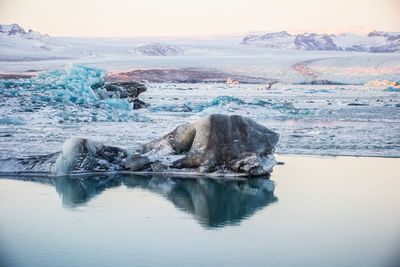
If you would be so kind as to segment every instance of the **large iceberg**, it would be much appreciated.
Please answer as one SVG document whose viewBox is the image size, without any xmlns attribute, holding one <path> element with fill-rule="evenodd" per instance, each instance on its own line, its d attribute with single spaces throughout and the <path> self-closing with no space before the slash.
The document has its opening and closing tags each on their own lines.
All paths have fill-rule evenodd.
<svg viewBox="0 0 400 267">
<path fill-rule="evenodd" d="M 22 79 L 0 80 L 0 96 L 4 99 L 8 99 L 11 104 L 10 108 L 20 107 L 20 113 L 47 112 L 38 117 L 44 117 L 51 116 L 56 118 L 58 122 L 71 121 L 75 122 L 86 121 L 124 121 L 141 119 L 132 110 L 146 105 L 137 99 L 138 95 L 146 90 L 145 85 L 133 82 L 117 83 L 106 83 L 104 79 L 106 74 L 105 70 L 79 65 L 69 65 L 65 69 L 57 70 L 45 71 L 30 79 Z M 12 101 L 19 102 L 12 105 Z"/>
<path fill-rule="evenodd" d="M 252 176 L 269 175 L 276 162 L 273 155 L 275 146 L 279 138 L 278 134 L 257 123 L 250 119 L 237 115 L 230 116 L 215 114 L 200 119 L 195 123 L 178 126 L 175 130 L 160 138 L 145 144 L 135 150 L 130 150 L 107 145 L 84 138 L 71 138 L 64 143 L 62 151 L 48 155 L 18 159 L 4 160 L 0 166 L 0 172 L 46 172 L 58 175 L 66 175 L 71 173 L 117 171 L 131 171 L 136 172 L 174 174 L 179 173 L 183 175 L 240 176 Z"/>
</svg>

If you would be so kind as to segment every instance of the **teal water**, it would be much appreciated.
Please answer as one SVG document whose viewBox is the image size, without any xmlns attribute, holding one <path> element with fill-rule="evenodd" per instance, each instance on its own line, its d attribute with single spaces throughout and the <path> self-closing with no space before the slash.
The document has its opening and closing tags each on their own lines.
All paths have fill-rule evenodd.
<svg viewBox="0 0 400 267">
<path fill-rule="evenodd" d="M 349 157 L 327 158 L 292 156 L 278 156 L 286 164 L 276 166 L 270 180 L 258 179 L 247 181 L 218 181 L 207 179 L 185 179 L 158 177 L 144 177 L 118 174 L 63 178 L 21 177 L 1 177 L 0 185 L 0 266 L 58 266 L 62 267 L 73 266 L 396 266 L 400 257 L 400 181 L 398 176 L 400 159 L 366 158 L 353 158 Z"/>
</svg>

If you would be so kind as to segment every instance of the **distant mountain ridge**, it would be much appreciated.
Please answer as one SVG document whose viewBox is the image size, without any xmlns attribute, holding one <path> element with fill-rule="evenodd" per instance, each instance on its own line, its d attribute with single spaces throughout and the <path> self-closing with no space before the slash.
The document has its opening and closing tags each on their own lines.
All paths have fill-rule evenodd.
<svg viewBox="0 0 400 267">
<path fill-rule="evenodd" d="M 379 31 L 375 31 L 371 32 L 366 35 L 361 35 L 353 33 L 345 33 L 336 35 L 332 34 L 303 33 L 294 35 L 285 31 L 279 32 L 271 32 L 263 34 L 249 35 L 245 36 L 240 44 L 245 45 L 270 48 L 283 49 L 312 50 L 346 51 L 378 52 L 387 53 L 400 52 L 400 33 L 394 33 Z"/>
<path fill-rule="evenodd" d="M 6 35 L 9 36 L 18 36 L 29 39 L 34 39 L 46 37 L 50 37 L 46 34 L 42 34 L 38 32 L 36 32 L 31 29 L 27 31 L 25 31 L 25 29 L 19 25 L 15 23 L 13 24 L 0 24 L 0 34 Z"/>
<path fill-rule="evenodd" d="M 180 47 L 172 45 L 169 45 L 161 43 L 152 43 L 150 44 L 143 45 L 136 47 L 137 48 L 131 50 L 132 53 L 136 53 L 147 56 L 175 56 L 183 53 L 183 51 Z"/>
<path fill-rule="evenodd" d="M 34 31 L 30 29 L 26 31 L 23 27 L 15 23 L 13 24 L 0 24 L 0 61 L 31 61 L 47 59 L 55 59 L 68 57 L 70 55 L 60 55 L 68 47 L 63 42 L 47 35 Z"/>
</svg>

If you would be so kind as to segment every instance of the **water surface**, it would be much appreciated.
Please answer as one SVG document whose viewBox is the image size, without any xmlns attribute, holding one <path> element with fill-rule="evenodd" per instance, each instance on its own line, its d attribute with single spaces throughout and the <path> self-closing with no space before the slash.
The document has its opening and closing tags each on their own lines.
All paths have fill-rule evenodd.
<svg viewBox="0 0 400 267">
<path fill-rule="evenodd" d="M 56 178 L 33 177 L 28 178 L 4 177 L 0 181 L 0 257 L 2 266 L 178 266 L 395 266 L 400 250 L 400 182 L 398 178 L 400 159 L 338 157 L 338 158 L 294 156 L 278 156 L 286 164 L 276 166 L 270 180 L 262 179 L 247 181 L 219 181 L 203 179 L 185 179 L 123 175 L 103 175 L 84 177 Z"/>
</svg>

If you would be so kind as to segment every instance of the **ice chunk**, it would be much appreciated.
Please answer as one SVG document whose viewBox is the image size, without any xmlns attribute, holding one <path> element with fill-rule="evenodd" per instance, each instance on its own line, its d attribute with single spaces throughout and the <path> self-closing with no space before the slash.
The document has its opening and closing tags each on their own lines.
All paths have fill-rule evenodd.
<svg viewBox="0 0 400 267">
<path fill-rule="evenodd" d="M 119 170 L 125 169 L 124 161 L 127 156 L 126 150 L 116 147 L 106 146 L 101 143 L 89 139 L 77 138 L 71 138 L 64 142 L 61 153 L 57 159 L 54 166 L 53 173 L 57 175 L 61 175 L 68 174 L 73 171 L 96 171 Z"/>
<path fill-rule="evenodd" d="M 105 71 L 100 69 L 78 65 L 70 65 L 62 70 L 54 70 L 43 72 L 30 79 L 10 80 L 0 80 L 0 97 L 6 100 L 5 104 L 10 103 L 10 108 L 21 107 L 21 112 L 34 112 L 47 113 L 37 117 L 56 116 L 58 122 L 71 121 L 75 122 L 96 121 L 121 121 L 142 120 L 132 111 L 134 103 L 129 102 L 127 98 L 101 98 L 103 87 L 98 85 L 104 84 Z"/>
<path fill-rule="evenodd" d="M 21 118 L 12 116 L 6 116 L 2 118 L 0 118 L 0 125 L 22 125 L 26 124 L 26 121 Z"/>
</svg>

